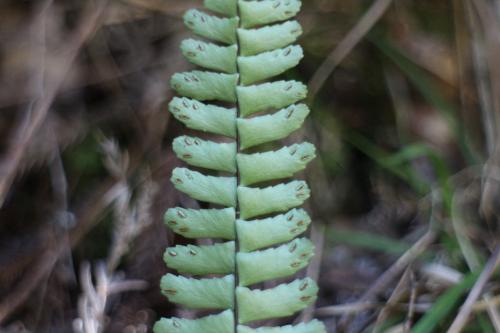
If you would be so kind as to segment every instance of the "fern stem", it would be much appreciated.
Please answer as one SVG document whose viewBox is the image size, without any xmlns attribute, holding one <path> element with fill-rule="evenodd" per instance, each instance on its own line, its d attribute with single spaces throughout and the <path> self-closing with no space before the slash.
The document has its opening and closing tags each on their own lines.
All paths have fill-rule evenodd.
<svg viewBox="0 0 500 333">
<path fill-rule="evenodd" d="M 237 225 L 235 220 L 234 226 L 235 234 L 236 249 L 234 253 L 235 271 L 235 279 L 236 283 L 235 286 L 239 285 L 239 273 L 238 267 L 237 254 L 240 250 L 240 243 Z M 233 292 L 234 296 L 234 332 L 236 333 L 239 320 L 239 312 L 236 291 L 236 287 Z M 241 152 L 240 135 L 237 130 L 235 139 L 237 148 L 237 155 Z M 237 57 L 241 57 L 241 51 L 239 37 L 236 33 Z M 236 172 L 237 182 L 237 187 L 240 186 L 241 180 L 240 169 L 237 164 Z M 236 219 L 237 220 L 240 219 L 240 214 L 239 201 L 237 196 L 236 201 Z M 236 104 L 236 109 L 237 119 L 241 117 L 240 107 L 239 103 L 239 99 L 237 99 Z M 241 28 L 240 11 L 239 5 L 237 6 L 236 13 L 238 20 L 238 28 Z M 240 70 L 238 62 L 236 62 L 236 72 L 240 74 Z M 240 86 L 241 82 L 241 76 L 239 76 L 237 86 Z"/>
</svg>

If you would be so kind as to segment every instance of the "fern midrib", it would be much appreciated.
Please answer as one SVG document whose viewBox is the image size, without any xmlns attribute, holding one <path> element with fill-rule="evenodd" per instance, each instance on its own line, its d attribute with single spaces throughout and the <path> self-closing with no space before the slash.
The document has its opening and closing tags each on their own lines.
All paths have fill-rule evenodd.
<svg viewBox="0 0 500 333">
<path fill-rule="evenodd" d="M 235 277 L 235 286 L 233 291 L 234 307 L 233 311 L 234 315 L 234 332 L 236 333 L 239 320 L 238 319 L 238 305 L 236 293 L 236 289 L 239 284 L 238 264 L 237 259 L 237 255 L 240 249 L 239 239 L 236 221 L 240 218 L 240 213 L 238 196 L 236 194 L 236 218 L 234 222 L 235 236 L 235 250 L 234 257 L 235 269 L 234 273 Z M 236 61 L 236 70 L 238 74 L 238 81 L 236 86 L 239 86 L 241 83 L 241 78 L 239 66 L 238 62 L 238 58 L 241 54 L 240 43 L 238 33 L 236 33 L 237 56 Z M 236 139 L 235 137 L 237 151 L 236 152 L 236 157 L 240 152 L 240 142 L 239 133 L 236 129 Z M 240 173 L 238 163 L 236 163 L 236 176 L 237 180 L 236 185 L 236 192 L 240 184 Z M 237 110 L 236 114 L 237 120 L 240 116 L 240 109 L 238 96 L 236 93 L 236 110 Z M 240 9 L 238 4 L 236 8 L 236 15 L 238 18 L 238 28 L 241 28 Z"/>
</svg>

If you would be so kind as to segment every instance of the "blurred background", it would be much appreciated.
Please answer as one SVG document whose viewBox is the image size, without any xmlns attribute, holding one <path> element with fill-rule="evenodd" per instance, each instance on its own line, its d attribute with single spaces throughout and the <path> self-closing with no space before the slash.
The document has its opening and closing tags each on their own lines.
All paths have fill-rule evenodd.
<svg viewBox="0 0 500 333">
<path fill-rule="evenodd" d="M 310 235 L 319 250 L 306 274 L 318 278 L 321 291 L 316 306 L 301 313 L 300 319 L 322 318 L 331 332 L 500 332 L 499 226 L 500 100 L 500 2 L 492 0 L 463 1 L 459 0 L 307 0 L 299 17 L 305 32 L 299 41 L 306 54 L 300 65 L 284 76 L 307 82 L 312 113 L 303 129 L 289 140 L 307 139 L 317 145 L 318 157 L 300 177 L 309 180 L 313 195 L 307 206 L 315 223 Z M 172 154 L 171 141 L 186 130 L 169 115 L 166 105 L 173 95 L 168 83 L 172 73 L 193 68 L 182 57 L 177 45 L 190 34 L 181 22 L 184 10 L 201 6 L 201 1 L 182 0 L 43 0 L 35 1 L 1 0 L 0 11 L 0 332 L 149 332 L 159 316 L 192 316 L 196 314 L 172 305 L 159 292 L 159 278 L 168 271 L 161 258 L 166 245 L 189 242 L 166 229 L 161 218 L 167 208 L 179 205 L 196 208 L 196 203 L 173 188 L 169 181 L 171 170 L 182 163 Z M 275 324 L 293 323 L 293 317 L 270 323 Z"/>
</svg>

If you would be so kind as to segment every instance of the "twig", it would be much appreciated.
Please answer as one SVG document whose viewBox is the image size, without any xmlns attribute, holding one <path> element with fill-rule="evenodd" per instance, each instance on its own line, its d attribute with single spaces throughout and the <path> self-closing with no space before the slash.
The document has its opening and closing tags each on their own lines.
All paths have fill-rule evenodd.
<svg viewBox="0 0 500 333">
<path fill-rule="evenodd" d="M 389 316 L 391 312 L 398 304 L 398 303 L 404 296 L 407 292 L 409 288 L 409 276 L 410 272 L 407 268 L 397 285 L 394 289 L 384 306 L 379 313 L 375 322 L 373 332 L 375 333 L 380 332 L 381 327 L 384 322 Z"/>
<path fill-rule="evenodd" d="M 347 314 L 354 314 L 359 312 L 376 308 L 383 307 L 385 303 L 375 302 L 356 302 L 350 303 L 316 308 L 315 315 L 323 317 Z"/>
<path fill-rule="evenodd" d="M 492 306 L 495 307 L 500 307 L 500 295 L 492 297 L 489 301 L 486 301 L 484 300 L 476 302 L 473 307 L 473 310 L 476 311 L 484 311 L 488 309 L 488 308 Z"/>
<path fill-rule="evenodd" d="M 363 16 L 342 40 L 339 44 L 322 63 L 315 72 L 309 82 L 309 98 L 311 102 L 315 99 L 316 95 L 330 75 L 334 70 L 372 28 L 384 14 L 392 2 L 392 0 L 376 0 Z"/>
<path fill-rule="evenodd" d="M 500 263 L 500 245 L 498 245 L 492 255 L 489 259 L 486 265 L 481 274 L 477 280 L 474 286 L 471 290 L 459 312 L 452 324 L 446 333 L 460 333 L 467 322 L 471 312 L 473 311 L 473 306 L 476 301 L 480 296 L 486 284 L 493 274 Z"/>
<path fill-rule="evenodd" d="M 479 101 L 479 107 L 481 114 L 481 118 L 484 131 L 486 148 L 488 154 L 492 154 L 494 150 L 496 134 L 496 125 L 495 116 L 492 103 L 490 84 L 489 85 L 487 63 L 484 48 L 484 43 L 481 39 L 477 18 L 472 14 L 472 4 L 467 1 L 456 0 L 453 2 L 455 17 L 455 30 L 459 32 L 464 31 L 463 22 L 458 21 L 459 17 L 464 16 L 464 20 L 470 34 L 470 40 L 468 44 L 462 46 L 462 40 L 459 33 L 456 33 L 457 54 L 459 58 L 458 62 L 460 69 L 461 92 L 462 102 L 464 99 L 464 92 L 468 83 L 464 73 L 468 64 L 460 65 L 464 61 L 461 50 L 471 50 L 471 58 L 474 70 L 474 75 Z M 464 13 L 459 12 L 460 7 L 464 7 Z"/>
<path fill-rule="evenodd" d="M 500 162 L 500 146 L 498 143 L 498 134 L 500 126 L 500 117 L 497 116 L 500 112 L 500 68 L 499 64 L 500 48 L 500 41 L 497 33 L 500 28 L 500 23 L 492 3 L 481 0 L 471 2 L 465 2 L 469 15 L 470 28 L 473 34 L 474 42 L 474 63 L 478 78 L 479 92 L 482 109 L 483 121 L 487 137 L 487 145 L 489 156 L 485 169 L 483 183 L 483 191 L 481 195 L 480 210 L 485 217 L 490 218 L 495 212 L 494 203 L 499 191 L 499 183 L 490 181 L 493 175 L 497 176 L 499 173 L 498 166 Z M 481 24 L 484 36 L 480 36 L 478 29 Z M 477 17 L 472 14 L 474 8 L 478 16 Z M 483 64 L 485 61 L 488 65 L 487 69 Z M 499 317 L 498 312 L 496 317 Z"/>
<path fill-rule="evenodd" d="M 469 224 L 465 219 L 465 215 L 462 209 L 465 205 L 463 203 L 468 195 L 472 192 L 472 184 L 459 191 L 457 190 L 453 195 L 451 205 L 451 224 L 452 226 L 461 251 L 467 264 L 471 270 L 477 270 L 480 266 L 480 261 L 471 241 L 467 234 L 467 225 Z"/>
<path fill-rule="evenodd" d="M 148 284 L 144 281 L 138 280 L 118 281 L 115 277 L 108 274 L 105 263 L 99 263 L 95 270 L 96 286 L 92 282 L 92 276 L 90 264 L 84 261 L 81 268 L 80 279 L 84 293 L 79 302 L 79 311 L 80 317 L 73 322 L 74 329 L 78 332 L 87 333 L 97 333 L 102 332 L 105 326 L 105 313 L 108 297 L 115 293 L 119 293 L 124 291 L 137 290 L 147 288 Z"/>
<path fill-rule="evenodd" d="M 410 298 L 407 316 L 406 321 L 404 325 L 404 329 L 405 333 L 411 333 L 411 329 L 413 321 L 415 310 L 416 303 L 417 293 L 416 281 L 414 272 L 410 269 L 409 271 L 410 285 Z"/>
<path fill-rule="evenodd" d="M 146 281 L 142 280 L 127 280 L 125 281 L 118 281 L 113 283 L 110 287 L 108 292 L 110 295 L 113 294 L 121 293 L 127 291 L 139 290 L 143 290 L 147 288 L 149 285 Z"/>
<path fill-rule="evenodd" d="M 382 309 L 388 304 L 381 302 L 355 302 L 353 303 L 349 303 L 338 305 L 329 306 L 317 308 L 315 311 L 315 315 L 319 317 L 326 317 L 342 315 L 347 314 L 355 314 L 364 311 L 375 309 Z M 408 311 L 411 305 L 415 313 L 424 313 L 428 311 L 432 307 L 433 303 L 416 303 L 412 305 L 408 303 L 394 303 L 391 307 L 395 309 Z"/>
<path fill-rule="evenodd" d="M 453 228 L 461 251 L 470 270 L 473 271 L 477 271 L 480 267 L 480 261 L 475 249 L 467 235 L 466 221 L 464 219 L 465 214 L 461 211 L 461 207 L 463 207 L 463 197 L 471 193 L 471 186 L 467 186 L 462 192 L 454 194 L 452 200 L 452 204 L 451 219 Z M 492 305 L 488 307 L 488 314 L 491 321 L 498 331 L 500 329 L 500 316 L 497 309 Z M 482 297 L 487 304 L 490 302 L 491 297 L 490 293 L 485 293 Z M 492 180 L 486 179 L 486 183 Z M 461 202 L 458 198 L 462 199 Z"/>
<path fill-rule="evenodd" d="M 394 279 L 397 276 L 412 262 L 427 249 L 427 248 L 435 239 L 436 235 L 433 230 L 429 230 L 388 269 L 384 272 L 364 294 L 359 298 L 358 302 L 365 302 L 369 301 L 386 288 Z M 351 316 L 344 316 L 340 322 L 340 327 L 345 327 L 347 323 L 351 320 Z"/>
<path fill-rule="evenodd" d="M 447 286 L 453 285 L 458 283 L 463 279 L 463 274 L 456 270 L 442 264 L 435 263 L 431 263 L 423 266 L 420 270 L 421 273 L 439 284 L 443 284 Z"/>
<path fill-rule="evenodd" d="M 496 14 L 493 3 L 483 0 L 478 0 L 470 3 L 476 9 L 479 21 L 483 26 L 485 37 L 486 55 L 486 59 L 488 63 L 491 92 L 490 98 L 492 99 L 493 110 L 497 113 L 500 109 L 500 69 L 498 65 L 499 61 L 498 56 L 500 53 L 500 39 L 498 35 L 498 31 L 500 28 L 500 22 Z M 497 132 L 498 129 L 500 118 L 496 117 L 494 118 Z"/>
<path fill-rule="evenodd" d="M 130 244 L 152 221 L 150 214 L 152 200 L 157 190 L 150 178 L 146 176 L 135 204 L 131 204 L 132 192 L 128 186 L 129 162 L 129 154 L 125 151 L 121 152 L 115 140 L 103 139 L 101 143 L 101 149 L 104 154 L 104 163 L 110 173 L 117 181 L 116 186 L 119 190 L 113 201 L 114 218 L 113 241 L 106 261 L 98 264 L 95 270 L 96 281 L 95 285 L 91 282 L 90 264 L 85 264 L 82 268 L 82 274 L 80 278 L 83 292 L 80 296 L 78 313 L 79 317 L 73 321 L 74 330 L 80 333 L 98 333 L 103 332 L 106 326 L 106 307 L 109 297 L 113 294 L 131 290 L 143 289 L 147 287 L 147 283 L 139 280 L 120 281 L 120 275 L 115 272 L 122 258 L 128 250 Z"/>
</svg>

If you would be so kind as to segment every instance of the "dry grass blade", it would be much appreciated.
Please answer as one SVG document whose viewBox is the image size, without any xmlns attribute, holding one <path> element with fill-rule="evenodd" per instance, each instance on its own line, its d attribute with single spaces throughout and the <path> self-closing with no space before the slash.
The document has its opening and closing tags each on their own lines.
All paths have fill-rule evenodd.
<svg viewBox="0 0 500 333">
<path fill-rule="evenodd" d="M 480 260 L 469 237 L 469 234 L 467 226 L 469 221 L 465 221 L 465 212 L 463 211 L 464 203 L 470 195 L 470 193 L 474 193 L 473 188 L 474 184 L 465 187 L 463 190 L 458 190 L 453 194 L 451 210 L 451 223 L 461 251 L 469 268 L 474 271 L 478 269 L 481 265 Z"/>
<path fill-rule="evenodd" d="M 467 30 L 470 35 L 470 40 L 465 37 L 460 38 L 457 32 L 456 42 L 459 49 L 459 57 L 464 58 L 461 54 L 460 50 L 466 50 L 471 53 L 471 60 L 474 70 L 482 122 L 485 135 L 485 142 L 488 154 L 492 154 L 494 150 L 496 134 L 495 115 L 492 103 L 491 92 L 488 76 L 488 65 L 486 59 L 484 42 L 482 41 L 479 23 L 473 12 L 471 3 L 458 0 L 454 0 L 455 16 L 455 29 L 465 34 L 462 30 Z M 461 72 L 461 90 L 464 91 L 467 84 L 464 72 L 467 65 L 467 63 L 460 66 L 465 68 Z M 461 64 L 466 61 L 464 59 L 458 63 Z M 463 99 L 464 92 L 461 93 Z M 464 7 L 463 12 L 460 10 Z M 468 26 L 465 29 L 464 25 Z"/>
<path fill-rule="evenodd" d="M 416 310 L 417 286 L 417 285 L 414 272 L 410 269 L 410 298 L 409 305 L 407 313 L 407 316 L 404 327 L 406 333 L 411 333 L 411 328 L 413 323 L 414 317 Z"/>
<path fill-rule="evenodd" d="M 492 306 L 496 307 L 500 307 L 500 295 L 493 297 L 487 302 L 483 300 L 481 301 L 476 302 L 473 307 L 473 310 L 476 311 L 484 311 L 488 309 L 488 308 Z"/>
<path fill-rule="evenodd" d="M 497 113 L 500 109 L 500 71 L 498 54 L 500 54 L 500 38 L 498 34 L 500 27 L 500 20 L 496 14 L 497 12 L 494 3 L 482 0 L 478 0 L 471 3 L 477 12 L 479 20 L 483 26 L 482 26 L 485 37 L 485 54 L 489 69 L 489 74 L 491 81 L 491 91 L 492 105 Z M 500 119 L 496 117 L 495 125 L 498 127 Z"/>
<path fill-rule="evenodd" d="M 309 98 L 311 102 L 314 101 L 316 95 L 330 75 L 334 70 L 342 61 L 354 48 L 380 19 L 386 11 L 392 2 L 392 0 L 376 0 L 349 33 L 344 38 L 328 57 L 322 63 L 315 72 L 309 82 Z"/>
<path fill-rule="evenodd" d="M 431 279 L 435 283 L 446 286 L 457 284 L 463 279 L 463 274 L 456 270 L 447 266 L 437 263 L 430 263 L 423 266 L 420 271 L 423 275 Z"/>
<path fill-rule="evenodd" d="M 315 314 L 320 317 L 340 315 L 351 314 L 355 314 L 363 311 L 375 309 L 383 307 L 384 305 L 383 303 L 367 302 L 355 302 L 355 303 L 336 305 L 323 307 L 316 309 Z"/>
<path fill-rule="evenodd" d="M 473 63 L 478 85 L 478 92 L 489 159 L 485 166 L 483 180 L 483 187 L 481 195 L 480 210 L 487 219 L 496 219 L 495 202 L 499 192 L 498 177 L 499 171 L 497 166 L 500 159 L 500 147 L 498 143 L 498 133 L 500 126 L 500 119 L 498 115 L 500 111 L 500 72 L 498 60 L 500 55 L 498 32 L 500 28 L 500 18 L 495 13 L 494 4 L 482 0 L 471 3 L 465 2 L 464 4 L 468 26 L 472 37 Z M 486 305 L 489 317 L 496 330 L 500 332 L 500 315 L 497 308 L 491 301 L 492 295 L 487 292 L 482 297 Z M 477 269 L 478 263 L 469 259 L 467 261 L 470 269 Z M 459 245 L 463 248 L 468 243 L 462 240 Z"/>
<path fill-rule="evenodd" d="M 383 323 L 387 320 L 389 316 L 393 309 L 408 292 L 409 288 L 409 281 L 410 273 L 409 269 L 407 269 L 394 289 L 391 295 L 386 303 L 379 313 L 376 321 L 374 327 L 374 332 L 379 332 Z"/>
<path fill-rule="evenodd" d="M 500 19 L 496 13 L 494 3 L 479 0 L 471 3 L 465 2 L 466 10 L 467 8 L 469 25 L 473 38 L 474 64 L 479 88 L 478 93 L 480 97 L 481 107 L 486 135 L 489 158 L 485 168 L 484 177 L 483 192 L 481 196 L 481 205 L 480 209 L 486 218 L 492 218 L 495 214 L 494 202 L 500 190 L 499 183 L 492 178 L 497 178 L 500 172 L 498 168 L 500 161 L 500 145 L 498 145 L 498 133 L 500 126 L 500 78 L 500 40 L 498 33 L 500 26 Z"/>
<path fill-rule="evenodd" d="M 385 290 L 392 281 L 407 268 L 409 264 L 422 254 L 435 239 L 437 234 L 432 230 L 430 230 L 425 234 L 407 251 L 387 270 L 383 273 L 363 295 L 359 298 L 358 302 L 363 303 L 369 301 L 378 294 Z M 348 323 L 352 320 L 351 316 L 342 316 L 340 323 L 340 327 L 346 327 Z"/>
<path fill-rule="evenodd" d="M 466 300 L 460 310 L 458 314 L 450 327 L 447 332 L 450 333 L 460 333 L 466 324 L 473 309 L 474 304 L 481 294 L 486 284 L 493 274 L 500 263 L 500 244 L 491 256 L 481 274 L 477 280 L 474 286 L 471 290 Z"/>
</svg>

